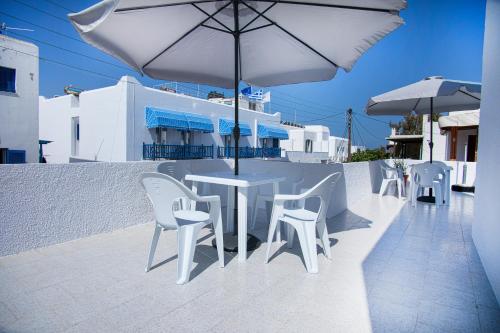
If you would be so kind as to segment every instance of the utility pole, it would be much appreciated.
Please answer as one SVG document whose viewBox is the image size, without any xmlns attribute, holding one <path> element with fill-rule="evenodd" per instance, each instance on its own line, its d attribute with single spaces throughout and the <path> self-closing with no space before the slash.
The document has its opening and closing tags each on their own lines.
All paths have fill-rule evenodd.
<svg viewBox="0 0 500 333">
<path fill-rule="evenodd" d="M 351 162 L 352 156 L 351 152 L 352 138 L 352 110 L 353 109 L 349 108 L 346 113 L 347 124 L 348 138 L 348 154 L 347 161 L 350 162 Z"/>
</svg>

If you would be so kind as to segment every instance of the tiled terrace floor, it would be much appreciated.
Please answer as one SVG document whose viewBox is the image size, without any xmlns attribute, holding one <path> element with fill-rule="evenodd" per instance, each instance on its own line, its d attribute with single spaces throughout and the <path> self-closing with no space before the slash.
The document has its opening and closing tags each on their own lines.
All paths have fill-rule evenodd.
<svg viewBox="0 0 500 333">
<path fill-rule="evenodd" d="M 328 261 L 320 254 L 319 275 L 306 274 L 297 246 L 289 252 L 284 245 L 268 265 L 263 263 L 264 246 L 251 254 L 247 263 L 242 264 L 228 254 L 224 270 L 217 266 L 215 250 L 210 247 L 211 235 L 207 229 L 195 255 L 196 266 L 189 284 L 181 286 L 175 285 L 176 259 L 176 240 L 174 232 L 165 232 L 160 240 L 156 261 L 158 266 L 146 275 L 144 268 L 148 246 L 153 230 L 152 223 L 6 257 L 0 259 L 0 332 L 93 332 L 190 331 L 273 332 L 370 332 L 500 332 L 500 311 L 475 250 L 471 237 L 473 197 L 454 193 L 451 208 L 438 209 L 421 203 L 416 209 L 392 197 L 373 198 L 329 220 L 329 228 L 334 260 Z M 259 235 L 266 233 L 263 227 Z"/>
</svg>

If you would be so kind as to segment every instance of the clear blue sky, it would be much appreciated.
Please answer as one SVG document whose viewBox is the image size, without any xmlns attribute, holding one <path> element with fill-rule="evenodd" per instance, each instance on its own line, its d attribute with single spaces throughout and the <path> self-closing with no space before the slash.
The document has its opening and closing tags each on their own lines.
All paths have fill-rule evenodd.
<svg viewBox="0 0 500 333">
<path fill-rule="evenodd" d="M 293 120 L 296 114 L 297 122 L 329 125 L 332 135 L 343 136 L 345 121 L 342 112 L 351 106 L 354 110 L 357 127 L 354 132 L 355 144 L 364 144 L 370 147 L 384 145 L 389 130 L 387 122 L 400 120 L 398 117 L 379 117 L 372 119 L 362 116 L 367 98 L 419 80 L 427 76 L 438 75 L 453 79 L 476 81 L 481 81 L 482 51 L 484 27 L 485 0 L 409 0 L 407 9 L 400 14 L 407 23 L 385 38 L 363 55 L 350 73 L 340 70 L 332 81 L 275 87 L 270 89 L 272 93 L 271 111 L 281 111 L 283 120 Z M 96 49 L 74 39 L 80 39 L 65 16 L 70 11 L 79 11 L 99 1 L 96 0 L 65 1 L 61 0 L 1 0 L 0 22 L 6 22 L 8 26 L 34 29 L 34 32 L 17 32 L 11 36 L 33 42 L 40 47 L 40 58 L 49 59 L 40 61 L 40 94 L 46 96 L 62 94 L 64 86 L 71 84 L 84 89 L 91 89 L 114 84 L 123 74 L 134 75 L 144 84 L 151 86 L 162 82 L 140 76 L 109 56 Z M 109 63 L 104 63 L 78 55 L 83 54 Z M 89 72 L 67 67 L 63 64 L 83 69 Z M 71 50 L 79 54 L 73 54 L 59 48 Z M 202 91 L 208 91 L 211 87 L 202 87 Z M 330 118 L 314 120 L 336 114 Z M 56 34 L 69 35 L 72 39 Z"/>
</svg>

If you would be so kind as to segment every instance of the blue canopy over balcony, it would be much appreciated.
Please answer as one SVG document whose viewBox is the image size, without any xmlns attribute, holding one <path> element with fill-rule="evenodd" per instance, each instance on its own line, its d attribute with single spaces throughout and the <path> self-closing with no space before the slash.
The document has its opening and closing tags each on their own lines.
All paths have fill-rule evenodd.
<svg viewBox="0 0 500 333">
<path fill-rule="evenodd" d="M 234 120 L 220 118 L 219 121 L 219 133 L 222 135 L 231 135 L 235 124 Z M 252 132 L 250 127 L 247 123 L 241 122 L 239 122 L 240 132 L 240 136 L 251 136 Z"/>
<path fill-rule="evenodd" d="M 278 127 L 271 126 L 259 124 L 258 126 L 257 133 L 259 138 L 262 139 L 273 139 L 286 140 L 289 138 L 288 133 L 285 129 Z"/>
<path fill-rule="evenodd" d="M 213 122 L 207 117 L 199 114 L 185 113 L 151 107 L 146 107 L 145 111 L 146 123 L 147 128 L 171 128 L 181 130 L 200 131 L 206 133 L 210 133 L 214 132 Z"/>
</svg>

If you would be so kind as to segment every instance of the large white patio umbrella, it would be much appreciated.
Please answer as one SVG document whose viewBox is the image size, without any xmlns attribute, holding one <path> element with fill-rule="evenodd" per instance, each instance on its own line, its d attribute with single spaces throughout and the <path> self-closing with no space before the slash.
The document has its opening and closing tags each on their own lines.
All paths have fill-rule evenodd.
<svg viewBox="0 0 500 333">
<path fill-rule="evenodd" d="M 450 80 L 437 76 L 432 77 L 428 77 L 420 81 L 385 93 L 369 99 L 366 108 L 367 115 L 406 115 L 413 112 L 420 115 L 425 114 L 430 114 L 431 120 L 434 113 L 438 113 L 478 109 L 480 104 L 481 84 L 477 83 L 462 81 Z M 430 150 L 430 162 L 432 163 L 433 157 L 432 153 L 433 149 L 433 122 L 430 120 L 430 140 L 429 144 Z"/>
<path fill-rule="evenodd" d="M 431 164 L 433 160 L 433 123 L 432 118 L 434 113 L 450 112 L 475 109 L 479 108 L 480 102 L 481 84 L 477 83 L 462 81 L 448 80 L 438 76 L 428 77 L 420 81 L 388 92 L 369 99 L 366 108 L 367 115 L 404 115 L 412 113 L 420 114 L 430 114 L 430 139 L 429 143 L 430 153 L 429 160 Z M 417 198 L 421 201 L 430 202 L 434 202 L 435 198 L 432 195 L 432 189 L 429 189 L 429 196 L 424 196 Z"/>
<path fill-rule="evenodd" d="M 314 81 L 328 80 L 334 77 L 339 67 L 349 72 L 358 58 L 371 46 L 403 23 L 398 12 L 406 7 L 406 0 L 164 0 L 105 0 L 81 12 L 69 15 L 70 20 L 83 39 L 92 45 L 121 60 L 138 71 L 153 78 L 198 83 L 227 88 L 233 87 L 235 98 L 235 124 L 233 132 L 235 139 L 235 162 L 234 173 L 238 174 L 239 121 L 238 112 L 239 81 L 260 87 Z"/>
</svg>

